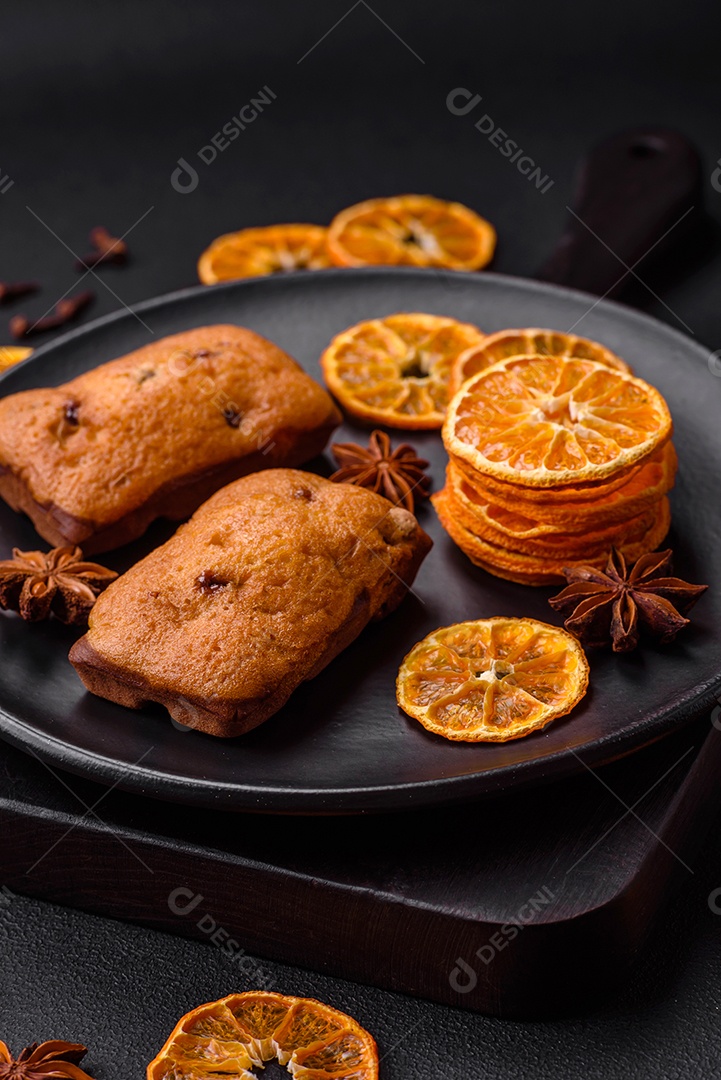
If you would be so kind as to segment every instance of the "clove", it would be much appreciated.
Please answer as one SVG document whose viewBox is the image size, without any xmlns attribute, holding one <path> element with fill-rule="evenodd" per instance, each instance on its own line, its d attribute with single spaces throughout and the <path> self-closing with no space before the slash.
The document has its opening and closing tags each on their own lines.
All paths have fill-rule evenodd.
<svg viewBox="0 0 721 1080">
<path fill-rule="evenodd" d="M 33 323 L 27 316 L 17 315 L 12 318 L 9 324 L 10 332 L 17 341 L 30 336 L 63 326 L 78 316 L 94 299 L 95 295 L 90 289 L 60 301 L 55 305 L 54 313 Z"/>
<path fill-rule="evenodd" d="M 94 250 L 84 255 L 76 261 L 76 269 L 80 271 L 88 270 L 104 262 L 116 264 L 121 264 L 127 261 L 128 253 L 128 246 L 122 239 L 114 237 L 101 225 L 90 230 L 89 238 Z"/>
<path fill-rule="evenodd" d="M 6 303 L 18 298 L 37 292 L 41 286 L 36 282 L 18 282 L 6 283 L 0 282 L 0 303 Z"/>
</svg>

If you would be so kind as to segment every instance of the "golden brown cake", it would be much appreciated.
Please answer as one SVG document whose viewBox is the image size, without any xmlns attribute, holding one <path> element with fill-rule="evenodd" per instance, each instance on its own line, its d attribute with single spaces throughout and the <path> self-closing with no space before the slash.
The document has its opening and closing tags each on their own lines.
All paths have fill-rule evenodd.
<svg viewBox="0 0 721 1080">
<path fill-rule="evenodd" d="M 27 512 L 41 536 L 54 545 L 81 544 L 85 553 L 109 550 L 138 537 L 156 517 L 184 520 L 215 490 L 241 476 L 265 467 L 299 465 L 321 452 L 341 417 L 327 393 L 278 347 L 250 330 L 228 324 L 193 329 L 158 341 L 94 369 L 57 388 L 27 390 L 0 400 L 0 496 L 16 510 Z"/>
<path fill-rule="evenodd" d="M 108 587 L 91 612 L 88 633 L 73 646 L 69 656 L 88 690 L 127 707 L 138 708 L 148 701 L 161 702 L 176 721 L 213 735 L 236 736 L 256 727 L 279 709 L 300 683 L 315 676 L 359 634 L 370 620 L 384 617 L 400 603 L 432 543 L 411 514 L 364 488 L 330 482 L 312 473 L 280 469 L 253 474 L 225 487 L 208 500 L 176 534 Z"/>
</svg>

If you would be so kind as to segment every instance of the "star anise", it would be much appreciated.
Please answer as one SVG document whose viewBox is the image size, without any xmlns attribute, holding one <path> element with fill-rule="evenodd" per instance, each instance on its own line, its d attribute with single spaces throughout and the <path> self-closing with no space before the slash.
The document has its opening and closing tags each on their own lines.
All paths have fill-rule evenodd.
<svg viewBox="0 0 721 1080">
<path fill-rule="evenodd" d="M 631 651 L 638 644 L 640 627 L 659 638 L 662 643 L 670 643 L 689 621 L 685 615 L 709 586 L 694 585 L 672 576 L 672 550 L 645 554 L 629 568 L 621 552 L 613 548 L 604 572 L 591 566 L 579 565 L 563 570 L 569 586 L 549 601 L 553 608 L 568 616 L 563 624 L 587 646 L 600 647 L 611 644 L 615 652 Z"/>
<path fill-rule="evenodd" d="M 71 1043 L 60 1040 L 52 1040 L 39 1044 L 35 1043 L 22 1050 L 17 1059 L 13 1058 L 6 1044 L 0 1040 L 0 1080 L 48 1080 L 48 1078 L 66 1078 L 66 1080 L 94 1080 L 89 1074 L 79 1067 L 79 1063 L 88 1051 L 84 1045 Z"/>
<path fill-rule="evenodd" d="M 51 613 L 66 624 L 84 625 L 97 597 L 118 575 L 114 572 L 98 564 L 85 561 L 80 547 L 67 546 L 53 549 L 46 553 L 39 551 L 24 552 L 14 548 L 12 560 L 0 561 L 0 608 L 18 612 L 26 621 L 37 621 L 48 618 Z"/>
<path fill-rule="evenodd" d="M 367 448 L 355 443 L 332 444 L 331 449 L 340 468 L 329 478 L 333 481 L 350 483 L 367 488 L 386 497 L 391 502 L 413 512 L 415 502 L 429 497 L 430 479 L 425 472 L 429 462 L 419 457 L 413 447 L 405 443 L 392 450 L 390 437 L 382 430 L 374 430 L 371 434 Z"/>
</svg>

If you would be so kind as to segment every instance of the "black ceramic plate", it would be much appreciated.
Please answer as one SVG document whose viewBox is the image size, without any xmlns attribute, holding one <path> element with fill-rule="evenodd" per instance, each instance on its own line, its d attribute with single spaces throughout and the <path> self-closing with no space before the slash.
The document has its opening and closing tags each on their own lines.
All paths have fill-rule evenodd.
<svg viewBox="0 0 721 1080">
<path fill-rule="evenodd" d="M 151 796 L 214 807 L 281 812 L 343 812 L 400 808 L 478 796 L 550 778 L 609 760 L 652 741 L 711 706 L 721 686 L 719 581 L 721 577 L 718 419 L 721 412 L 721 380 L 710 375 L 706 351 L 669 328 L 631 310 L 559 288 L 487 274 L 449 275 L 426 271 L 376 270 L 301 274 L 189 290 L 140 305 L 137 310 L 156 337 L 208 323 L 237 321 L 273 339 L 319 377 L 317 357 L 332 336 L 356 321 L 401 310 L 429 311 L 471 321 L 488 331 L 526 325 L 570 329 L 602 341 L 662 390 L 673 410 L 681 468 L 673 498 L 674 526 L 668 542 L 676 549 L 677 568 L 688 580 L 713 584 L 694 612 L 693 622 L 672 647 L 646 647 L 629 656 L 592 655 L 591 689 L 579 708 L 544 732 L 503 745 L 453 744 L 430 734 L 398 710 L 393 692 L 397 667 L 412 644 L 437 627 L 465 619 L 507 614 L 559 621 L 546 600 L 556 590 L 505 583 L 472 566 L 441 529 L 429 503 L 418 514 L 435 543 L 410 594 L 395 614 L 370 628 L 316 679 L 300 687 L 284 710 L 251 734 L 229 742 L 176 728 L 159 707 L 136 713 L 86 694 L 65 656 L 76 634 L 54 622 L 28 626 L 12 615 L 1 616 L 0 735 L 67 770 Z M 63 337 L 2 377 L 0 394 L 57 383 L 148 342 L 151 334 L 132 314 L 120 313 Z M 5 558 L 12 546 L 38 547 L 38 539 L 30 523 L 0 504 L 0 554 Z M 445 456 L 438 434 L 422 432 L 411 440 L 431 463 L 434 487 L 442 486 Z M 172 532 L 160 524 L 133 547 L 103 558 L 121 570 Z M 364 439 L 368 431 L 346 424 L 336 438 Z M 328 470 L 329 463 L 319 458 L 312 468 Z"/>
</svg>

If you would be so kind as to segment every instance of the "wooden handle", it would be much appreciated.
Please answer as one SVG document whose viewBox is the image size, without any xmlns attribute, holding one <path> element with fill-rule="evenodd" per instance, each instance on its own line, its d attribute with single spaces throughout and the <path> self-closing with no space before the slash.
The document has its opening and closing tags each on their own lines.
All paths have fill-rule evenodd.
<svg viewBox="0 0 721 1080">
<path fill-rule="evenodd" d="M 616 296 L 635 280 L 628 267 L 636 271 L 688 235 L 687 227 L 701 209 L 701 166 L 699 156 L 692 144 L 678 132 L 662 128 L 642 128 L 615 135 L 596 146 L 581 164 L 567 230 L 537 276 L 542 280 L 570 286 L 600 295 Z"/>
</svg>

